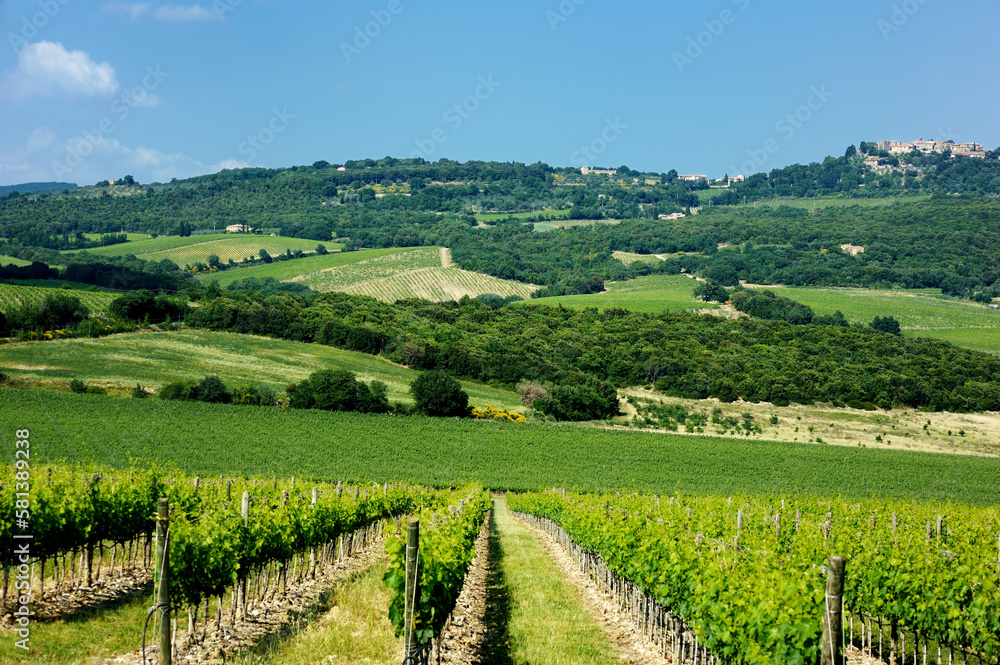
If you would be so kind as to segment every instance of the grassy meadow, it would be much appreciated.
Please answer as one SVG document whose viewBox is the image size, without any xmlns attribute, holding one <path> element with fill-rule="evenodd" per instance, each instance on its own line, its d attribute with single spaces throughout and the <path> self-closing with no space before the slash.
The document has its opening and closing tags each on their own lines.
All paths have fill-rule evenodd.
<svg viewBox="0 0 1000 665">
<path fill-rule="evenodd" d="M 931 337 L 945 340 L 964 347 L 992 353 L 1000 353 L 1000 311 L 990 309 L 983 304 L 943 297 L 939 290 L 881 290 L 838 288 L 814 288 L 764 287 L 771 288 L 778 294 L 809 306 L 818 314 L 825 314 L 840 310 L 851 323 L 868 324 L 877 316 L 893 316 L 899 321 L 906 337 Z"/>
<path fill-rule="evenodd" d="M 135 462 L 168 464 L 193 475 L 253 475 L 337 480 L 366 479 L 444 485 L 476 480 L 493 489 L 524 490 L 558 486 L 581 490 L 634 490 L 658 493 L 807 495 L 867 498 L 886 497 L 996 505 L 1000 473 L 1000 458 L 950 455 L 867 448 L 656 434 L 581 426 L 404 417 L 171 402 L 0 388 L 0 420 L 31 430 L 35 466 L 49 462 L 89 463 L 125 467 Z"/>
<path fill-rule="evenodd" d="M 21 267 L 27 266 L 31 264 L 31 262 L 8 256 L 0 256 L 0 266 L 11 265 Z"/>
<path fill-rule="evenodd" d="M 542 210 L 530 212 L 475 213 L 476 221 L 486 223 L 509 219 L 526 219 L 539 216 L 554 217 L 568 217 L 571 209 L 563 209 L 553 210 Z"/>
<path fill-rule="evenodd" d="M 131 333 L 92 339 L 85 338 L 39 343 L 16 343 L 0 347 L 0 371 L 11 377 L 62 389 L 72 379 L 77 378 L 124 395 L 138 383 L 148 388 L 158 388 L 172 381 L 202 378 L 209 374 L 216 374 L 230 387 L 251 382 L 270 384 L 277 392 L 321 369 L 344 369 L 354 372 L 364 381 L 379 380 L 388 385 L 390 399 L 410 403 L 409 386 L 419 373 L 375 356 L 325 346 L 245 335 L 197 330 L 183 330 L 159 333 Z M 481 407 L 488 405 L 507 410 L 523 411 L 523 406 L 515 393 L 471 382 L 462 382 L 472 405 Z"/>
<path fill-rule="evenodd" d="M 579 308 L 594 307 L 601 309 L 612 307 L 620 307 L 634 311 L 649 313 L 659 313 L 667 311 L 681 311 L 689 309 L 718 309 L 718 305 L 704 303 L 693 296 L 693 290 L 696 284 L 695 280 L 683 275 L 652 275 L 633 280 L 606 284 L 606 293 L 550 297 L 530 300 L 530 304 L 538 304 Z"/>
</svg>

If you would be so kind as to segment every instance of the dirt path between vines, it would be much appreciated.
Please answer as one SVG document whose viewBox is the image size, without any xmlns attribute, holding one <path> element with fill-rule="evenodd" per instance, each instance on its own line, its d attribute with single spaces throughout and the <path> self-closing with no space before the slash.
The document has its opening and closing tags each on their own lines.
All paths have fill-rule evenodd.
<svg viewBox="0 0 1000 665">
<path fill-rule="evenodd" d="M 468 571 L 449 624 L 445 628 L 441 637 L 441 663 L 452 665 L 479 665 L 484 662 L 484 651 L 488 631 L 486 623 L 487 597 L 487 579 L 492 563 L 489 550 L 491 515 L 488 511 L 475 545 L 475 557 Z"/>
</svg>

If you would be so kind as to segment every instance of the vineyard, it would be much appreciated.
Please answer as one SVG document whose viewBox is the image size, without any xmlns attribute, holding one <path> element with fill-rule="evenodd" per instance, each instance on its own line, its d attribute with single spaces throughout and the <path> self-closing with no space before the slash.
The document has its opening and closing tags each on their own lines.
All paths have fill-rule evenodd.
<svg viewBox="0 0 1000 665">
<path fill-rule="evenodd" d="M 46 444 L 35 453 L 45 462 L 101 463 L 127 469 L 135 459 L 175 466 L 184 472 L 208 476 L 222 474 L 378 478 L 391 467 L 395 478 L 419 484 L 442 485 L 473 481 L 494 489 L 522 491 L 556 484 L 591 492 L 625 487 L 646 492 L 715 494 L 780 492 L 865 498 L 873 496 L 995 505 L 1000 476 L 1000 459 L 995 457 L 922 453 L 897 450 L 666 434 L 532 423 L 513 423 L 416 417 L 400 417 L 131 399 L 0 388 L 0 421 L 22 422 L 26 414 L 45 414 L 32 419 L 35 432 Z"/>
<path fill-rule="evenodd" d="M 300 282 L 319 292 L 336 291 L 372 297 L 387 302 L 410 298 L 421 298 L 435 302 L 458 300 L 464 296 L 475 296 L 490 293 L 505 297 L 515 295 L 527 299 L 538 287 L 451 267 L 443 267 L 441 254 L 438 248 L 423 248 L 382 256 L 296 277 L 290 281 Z"/>
<path fill-rule="evenodd" d="M 30 534 L 33 571 L 17 578 L 34 582 L 38 603 L 45 605 L 46 584 L 51 597 L 71 587 L 90 588 L 100 576 L 106 550 L 111 559 L 105 577 L 115 575 L 115 568 L 152 569 L 156 604 L 145 621 L 154 620 L 148 635 L 159 635 L 159 650 L 176 649 L 176 623 L 171 637 L 170 614 L 183 609 L 188 616 L 188 646 L 197 641 L 198 611 L 204 606 L 202 642 L 211 613 L 216 632 L 253 620 L 270 597 L 285 597 L 291 585 L 316 577 L 318 571 L 370 546 L 391 523 L 405 515 L 415 515 L 429 523 L 420 551 L 423 556 L 418 637 L 421 647 L 439 634 L 460 590 L 490 497 L 479 489 L 443 490 L 388 484 L 301 483 L 291 480 L 225 478 L 209 481 L 151 470 L 83 470 L 65 467 L 34 467 L 28 463 L 27 439 L 18 443 L 25 458 L 3 472 L 19 482 L 0 485 L 0 542 L 4 547 L 4 583 L 0 605 L 4 612 L 24 603 L 11 588 L 14 575 L 10 555 L 25 533 Z M 387 576 L 388 585 L 402 598 L 406 587 L 406 575 L 397 584 Z M 389 553 L 397 552 L 396 539 L 389 539 Z M 147 647 L 145 626 L 141 633 L 144 657 Z M 399 613 L 392 606 L 390 616 L 395 622 Z M 30 487 L 31 501 L 22 499 Z"/>
<path fill-rule="evenodd" d="M 86 250 L 92 255 L 112 257 L 131 255 L 150 261 L 170 260 L 180 266 L 207 263 L 209 254 L 216 254 L 224 264 L 231 259 L 235 262 L 240 262 L 248 257 L 259 258 L 259 251 L 264 248 L 271 255 L 283 254 L 287 250 L 314 253 L 318 242 L 304 239 L 236 234 L 208 234 L 188 237 L 171 236 L 131 241 L 127 243 Z M 326 242 L 327 249 L 334 250 L 341 246 Z"/>
<path fill-rule="evenodd" d="M 24 304 L 39 305 L 47 295 L 55 294 L 68 293 L 77 298 L 89 309 L 91 314 L 99 314 L 104 313 L 112 301 L 118 294 L 110 292 L 88 291 L 75 290 L 69 291 L 53 288 L 16 285 L 0 283 L 0 311 L 8 312 Z"/>
<path fill-rule="evenodd" d="M 318 242 L 304 239 L 245 235 L 231 235 L 222 239 L 206 242 L 200 242 L 186 246 L 168 250 L 141 254 L 139 257 L 151 261 L 169 260 L 180 266 L 191 265 L 198 263 L 207 263 L 209 255 L 216 254 L 224 264 L 229 261 L 240 262 L 247 258 L 259 259 L 259 253 L 262 248 L 272 255 L 286 254 L 286 250 L 300 250 L 304 253 L 315 253 Z M 329 245 L 328 249 L 337 248 Z"/>
<path fill-rule="evenodd" d="M 649 265 L 656 265 L 662 262 L 663 259 L 656 255 L 631 253 L 627 252 L 617 251 L 612 254 L 614 258 L 626 265 L 631 266 L 637 263 Z"/>
<path fill-rule="evenodd" d="M 269 264 L 257 263 L 251 266 L 214 273 L 205 273 L 197 275 L 198 279 L 206 284 L 217 281 L 223 288 L 234 282 L 249 278 L 271 278 L 281 281 L 289 281 L 301 276 L 371 259 L 386 255 L 412 251 L 410 248 L 388 248 L 356 251 L 352 252 L 332 252 L 326 255 L 311 255 L 292 261 L 276 261 Z"/>
<path fill-rule="evenodd" d="M 827 560 L 833 555 L 845 556 L 844 604 L 849 620 L 844 639 L 857 640 L 888 662 L 931 662 L 998 662 L 1000 655 L 1000 513 L 997 509 L 868 500 L 856 502 L 784 499 L 779 497 L 731 497 L 580 495 L 563 490 L 509 497 L 510 508 L 553 532 L 574 555 L 582 569 L 630 607 L 642 632 L 666 654 L 698 653 L 730 663 L 817 663 L 821 647 Z"/>
</svg>

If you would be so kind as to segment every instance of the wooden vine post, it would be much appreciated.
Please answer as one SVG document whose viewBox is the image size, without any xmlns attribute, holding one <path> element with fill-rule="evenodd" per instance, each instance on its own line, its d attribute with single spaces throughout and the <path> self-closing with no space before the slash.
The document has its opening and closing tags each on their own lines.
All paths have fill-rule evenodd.
<svg viewBox="0 0 1000 665">
<path fill-rule="evenodd" d="M 419 520 L 414 518 L 409 521 L 407 529 L 407 537 L 405 557 L 404 616 L 404 662 L 416 663 L 420 651 L 415 631 L 414 620 L 416 602 L 419 596 L 417 570 L 419 559 Z"/>
<path fill-rule="evenodd" d="M 821 652 L 821 665 L 845 665 L 845 660 L 841 650 L 843 639 L 843 598 L 845 563 L 844 557 L 835 555 L 830 557 L 826 593 Z"/>
<path fill-rule="evenodd" d="M 172 660 L 171 645 L 171 616 L 169 590 L 169 547 L 167 538 L 169 525 L 169 506 L 168 499 L 160 498 L 157 506 L 155 575 L 156 583 L 156 604 L 159 615 L 159 652 L 161 665 L 171 665 Z"/>
</svg>

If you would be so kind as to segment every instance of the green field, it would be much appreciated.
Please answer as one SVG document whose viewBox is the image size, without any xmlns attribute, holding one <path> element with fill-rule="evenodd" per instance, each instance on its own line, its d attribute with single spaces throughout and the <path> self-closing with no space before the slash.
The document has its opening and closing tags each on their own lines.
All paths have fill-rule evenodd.
<svg viewBox="0 0 1000 665">
<path fill-rule="evenodd" d="M 134 461 L 171 464 L 192 475 L 253 475 L 337 480 L 364 479 L 440 484 L 479 481 L 489 488 L 519 490 L 557 486 L 583 490 L 634 490 L 659 493 L 805 495 L 839 496 L 847 498 L 892 497 L 996 505 L 1000 473 L 1000 458 L 946 455 L 862 448 L 665 435 L 538 423 L 512 423 L 353 414 L 141 400 L 0 388 L 0 421 L 31 430 L 33 460 L 127 466 Z"/>
<path fill-rule="evenodd" d="M 41 303 L 47 295 L 68 292 L 64 289 L 34 286 L 20 284 L 0 283 L 0 311 L 7 312 L 25 303 Z M 79 290 L 74 289 L 71 294 L 79 299 L 90 310 L 91 314 L 103 313 L 111 302 L 118 294 L 110 292 Z"/>
<path fill-rule="evenodd" d="M 476 213 L 475 216 L 478 222 L 494 222 L 511 218 L 516 219 L 526 219 L 539 216 L 554 217 L 566 217 L 570 214 L 570 209 L 562 209 L 556 210 L 541 210 L 533 212 L 519 212 L 513 213 L 509 212 L 499 213 Z"/>
<path fill-rule="evenodd" d="M 216 254 L 223 262 L 234 261 L 238 262 L 247 257 L 258 257 L 260 249 L 265 249 L 272 255 L 285 253 L 286 249 L 299 250 L 308 253 L 314 252 L 318 242 L 306 239 L 222 233 L 184 237 L 172 236 L 140 240 L 117 245 L 87 250 L 91 254 L 110 257 L 132 255 L 151 261 L 169 260 L 181 266 L 207 262 L 209 254 Z M 339 249 L 341 245 L 333 243 L 323 243 L 330 250 Z"/>
<path fill-rule="evenodd" d="M 593 226 L 599 224 L 610 224 L 612 225 L 619 224 L 621 220 L 567 220 L 563 221 L 554 221 L 538 222 L 534 223 L 534 231 L 539 232 L 548 232 L 561 229 L 589 226 Z"/>
<path fill-rule="evenodd" d="M 832 288 L 794 288 L 780 287 L 772 289 L 778 294 L 809 306 L 818 314 L 825 314 L 840 310 L 851 323 L 869 324 L 876 316 L 894 316 L 900 323 L 906 337 L 930 337 L 943 339 L 964 347 L 1000 354 L 1000 311 L 992 310 L 982 304 L 947 298 L 941 295 L 939 290 L 903 290 L 881 291 L 866 289 Z"/>
<path fill-rule="evenodd" d="M 199 280 L 207 284 L 216 281 L 223 287 L 246 278 L 273 278 L 280 281 L 288 281 L 298 277 L 386 255 L 410 251 L 412 248 L 390 248 L 388 249 L 376 249 L 351 252 L 335 252 L 325 255 L 312 255 L 288 261 L 276 261 L 269 264 L 257 263 L 253 266 L 234 268 L 214 273 L 203 273 L 196 276 Z"/>
<path fill-rule="evenodd" d="M 218 375 L 231 388 L 240 383 L 256 382 L 269 384 L 278 391 L 320 369 L 346 369 L 356 373 L 362 381 L 378 380 L 387 383 L 391 400 L 410 402 L 409 384 L 419 373 L 374 356 L 325 346 L 245 335 L 194 330 L 172 332 L 123 334 L 94 339 L 79 339 L 40 343 L 19 343 L 0 347 L 0 371 L 10 376 L 36 381 L 65 383 L 74 378 L 112 388 L 131 389 L 137 382 L 146 387 L 159 387 L 176 380 L 201 378 L 209 374 Z M 463 382 L 471 404 L 480 407 L 490 405 L 507 410 L 523 411 L 523 406 L 515 393 L 471 382 Z"/>
<path fill-rule="evenodd" d="M 681 311 L 689 309 L 718 309 L 718 305 L 708 304 L 696 299 L 692 294 L 697 282 L 689 277 L 681 275 L 652 275 L 633 280 L 606 284 L 607 292 L 596 294 L 562 296 L 534 299 L 527 303 L 578 308 L 594 307 L 601 309 L 612 307 L 620 307 L 638 312 L 657 313 L 668 311 Z"/>
<path fill-rule="evenodd" d="M 21 267 L 30 265 L 32 263 L 29 261 L 25 261 L 17 258 L 6 256 L 0 256 L 0 266 L 9 265 L 17 266 Z"/>
<path fill-rule="evenodd" d="M 372 297 L 387 302 L 408 298 L 421 298 L 435 302 L 457 300 L 464 296 L 475 296 L 490 293 L 504 296 L 517 295 L 527 299 L 538 287 L 451 267 L 443 267 L 442 251 L 438 248 L 419 248 L 403 252 L 388 254 L 308 274 L 289 280 L 304 284 L 317 291 L 324 292 L 334 291 Z"/>
</svg>

